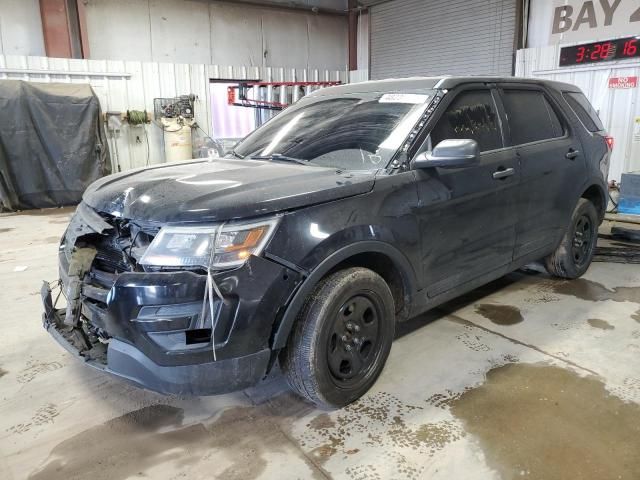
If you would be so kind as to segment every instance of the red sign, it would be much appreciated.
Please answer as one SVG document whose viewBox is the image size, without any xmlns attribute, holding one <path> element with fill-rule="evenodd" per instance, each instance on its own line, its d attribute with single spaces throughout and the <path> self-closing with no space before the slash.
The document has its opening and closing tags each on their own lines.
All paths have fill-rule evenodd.
<svg viewBox="0 0 640 480">
<path fill-rule="evenodd" d="M 620 89 L 624 89 L 633 88 L 637 87 L 638 81 L 638 76 L 629 76 L 627 77 L 613 77 L 609 78 L 609 85 L 608 83 L 609 88 Z"/>
</svg>

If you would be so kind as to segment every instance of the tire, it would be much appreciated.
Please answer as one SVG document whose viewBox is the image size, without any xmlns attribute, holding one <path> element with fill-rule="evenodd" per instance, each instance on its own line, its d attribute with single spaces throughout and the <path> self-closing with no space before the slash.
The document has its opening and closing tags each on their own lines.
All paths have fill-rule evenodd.
<svg viewBox="0 0 640 480">
<path fill-rule="evenodd" d="M 561 242 L 555 251 L 543 260 L 548 273 L 559 278 L 574 279 L 584 274 L 590 265 L 595 251 L 599 221 L 595 206 L 588 199 L 580 198 L 575 208 L 568 228 Z"/>
<path fill-rule="evenodd" d="M 329 409 L 343 407 L 359 398 L 369 390 L 382 371 L 390 350 L 395 328 L 395 312 L 393 296 L 386 282 L 376 273 L 366 268 L 354 267 L 333 273 L 322 279 L 307 299 L 299 315 L 287 344 L 281 355 L 281 364 L 289 384 L 294 391 L 320 408 Z"/>
</svg>

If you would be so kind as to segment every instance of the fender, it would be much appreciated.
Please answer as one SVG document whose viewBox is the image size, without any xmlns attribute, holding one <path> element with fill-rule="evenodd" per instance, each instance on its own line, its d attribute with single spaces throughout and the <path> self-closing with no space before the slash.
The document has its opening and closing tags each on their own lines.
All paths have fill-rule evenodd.
<svg viewBox="0 0 640 480">
<path fill-rule="evenodd" d="M 581 188 L 580 197 L 576 199 L 574 205 L 574 209 L 578 201 L 583 196 L 586 191 L 592 187 L 598 187 L 602 199 L 601 210 L 603 214 L 606 213 L 607 206 L 608 202 L 608 187 L 606 183 L 600 178 L 596 176 L 592 176 L 585 181 Z M 599 220 L 602 221 L 604 216 Z"/>
<path fill-rule="evenodd" d="M 573 201 L 571 208 L 566 215 L 566 225 L 569 225 L 572 215 L 580 199 L 588 189 L 594 186 L 599 189 L 603 199 L 603 204 L 601 207 L 603 214 L 606 210 L 608 199 L 608 194 L 606 189 L 606 185 L 599 177 L 589 177 L 582 185 L 577 196 Z M 554 250 L 559 245 L 563 238 L 564 232 L 562 232 L 555 241 L 554 244 Z M 600 219 L 600 223 L 604 218 L 604 213 Z"/>
<path fill-rule="evenodd" d="M 355 255 L 365 253 L 380 253 L 389 257 L 401 273 L 409 298 L 415 292 L 417 283 L 414 271 L 406 257 L 399 250 L 387 243 L 376 241 L 362 241 L 344 247 L 334 252 L 313 269 L 295 293 L 286 309 L 280 322 L 275 328 L 271 349 L 276 350 L 285 347 L 290 331 L 307 296 L 311 293 L 318 283 L 330 270 L 343 261 Z"/>
</svg>

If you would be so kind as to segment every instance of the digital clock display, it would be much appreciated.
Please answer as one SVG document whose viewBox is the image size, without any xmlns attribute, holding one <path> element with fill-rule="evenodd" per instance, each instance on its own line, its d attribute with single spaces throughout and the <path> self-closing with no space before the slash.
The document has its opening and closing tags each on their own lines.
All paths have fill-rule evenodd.
<svg viewBox="0 0 640 480">
<path fill-rule="evenodd" d="M 640 57 L 640 37 L 628 37 L 626 38 L 597 42 L 561 48 L 559 66 L 570 66 L 624 59 Z"/>
</svg>

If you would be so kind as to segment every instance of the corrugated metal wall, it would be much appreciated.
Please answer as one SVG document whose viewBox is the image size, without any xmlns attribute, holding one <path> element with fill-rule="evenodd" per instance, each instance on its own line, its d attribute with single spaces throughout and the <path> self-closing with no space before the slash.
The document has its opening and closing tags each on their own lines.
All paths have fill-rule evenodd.
<svg viewBox="0 0 640 480">
<path fill-rule="evenodd" d="M 640 97 L 639 88 L 625 89 L 608 89 L 608 81 L 609 77 L 640 76 L 640 62 L 634 61 L 609 62 L 597 65 L 563 68 L 558 67 L 559 53 L 561 46 L 549 46 L 547 47 L 525 49 L 517 51 L 516 76 L 544 78 L 574 84 L 581 88 L 597 110 L 608 132 L 614 137 L 615 143 L 613 152 L 609 178 L 619 180 L 623 172 L 640 171 L 640 134 L 634 137 L 634 128 L 640 128 L 640 124 L 636 125 L 636 119 L 640 122 Z"/>
<path fill-rule="evenodd" d="M 261 66 L 282 66 L 298 68 L 344 69 L 347 63 L 347 16 L 317 14 L 307 11 L 270 8 L 241 3 L 192 0 L 85 0 L 90 58 L 103 59 Z"/>
<path fill-rule="evenodd" d="M 514 36 L 516 21 L 516 0 L 395 0 L 371 7 L 370 13 L 371 21 L 371 78 L 376 79 L 396 77 L 451 74 L 456 75 L 483 74 L 512 75 L 514 47 Z"/>
<path fill-rule="evenodd" d="M 263 7 L 254 4 L 195 0 L 83 0 L 86 13 L 90 59 L 193 63 L 228 65 L 242 65 L 303 68 L 344 69 L 347 64 L 347 15 L 324 14 L 322 8 L 333 8 L 346 11 L 346 0 L 311 0 L 297 3 L 309 6 L 320 5 L 319 13 L 294 9 Z M 0 0 L 0 54 L 46 56 L 38 0 Z M 283 7 L 290 7 L 292 3 L 282 0 Z"/>
<path fill-rule="evenodd" d="M 99 98 L 103 111 L 124 111 L 131 109 L 153 111 L 153 99 L 159 97 L 171 97 L 193 93 L 198 97 L 195 107 L 196 122 L 209 134 L 211 129 L 210 79 L 244 79 L 268 81 L 348 81 L 346 72 L 337 71 L 259 67 L 227 67 L 199 64 L 176 64 L 151 62 L 60 59 L 43 57 L 7 56 L 0 55 L 0 79 L 19 79 L 38 82 L 90 83 Z M 153 123 L 145 127 L 149 142 L 148 150 L 144 128 L 124 126 L 117 141 L 120 163 L 123 170 L 145 166 L 149 158 L 149 164 L 164 163 L 162 130 Z"/>
</svg>

